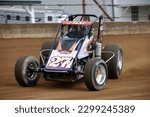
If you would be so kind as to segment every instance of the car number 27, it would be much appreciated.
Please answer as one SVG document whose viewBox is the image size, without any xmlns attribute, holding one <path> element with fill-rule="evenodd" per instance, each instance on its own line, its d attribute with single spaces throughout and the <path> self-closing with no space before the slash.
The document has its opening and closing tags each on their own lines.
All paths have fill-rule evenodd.
<svg viewBox="0 0 150 117">
<path fill-rule="evenodd" d="M 54 56 L 56 57 L 52 57 L 48 63 L 48 67 L 59 67 L 64 68 L 68 66 L 71 62 L 72 58 L 68 57 L 64 57 Z"/>
</svg>

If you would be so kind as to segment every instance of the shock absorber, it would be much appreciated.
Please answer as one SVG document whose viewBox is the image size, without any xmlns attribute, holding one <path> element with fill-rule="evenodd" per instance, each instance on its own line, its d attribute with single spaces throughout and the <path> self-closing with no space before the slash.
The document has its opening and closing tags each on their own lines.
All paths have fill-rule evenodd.
<svg viewBox="0 0 150 117">
<path fill-rule="evenodd" d="M 101 53 L 102 45 L 101 43 L 96 42 L 95 55 L 97 57 L 101 57 Z"/>
</svg>

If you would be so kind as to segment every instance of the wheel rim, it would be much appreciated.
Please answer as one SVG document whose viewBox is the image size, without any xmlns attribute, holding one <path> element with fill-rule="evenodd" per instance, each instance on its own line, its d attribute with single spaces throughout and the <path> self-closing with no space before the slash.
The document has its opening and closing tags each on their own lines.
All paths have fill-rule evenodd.
<svg viewBox="0 0 150 117">
<path fill-rule="evenodd" d="M 96 69 L 96 73 L 95 71 L 96 77 L 96 82 L 100 85 L 104 83 L 106 78 L 106 70 L 104 66 L 103 65 L 99 65 Z"/>
<path fill-rule="evenodd" d="M 117 69 L 119 72 L 120 74 L 120 70 L 121 72 L 123 62 L 122 61 L 122 55 L 121 51 L 118 51 L 118 58 Z"/>
<path fill-rule="evenodd" d="M 31 80 L 35 80 L 37 76 L 37 72 L 33 71 L 36 70 L 37 70 L 37 66 L 36 62 L 30 62 L 27 64 L 26 75 L 27 79 Z"/>
</svg>

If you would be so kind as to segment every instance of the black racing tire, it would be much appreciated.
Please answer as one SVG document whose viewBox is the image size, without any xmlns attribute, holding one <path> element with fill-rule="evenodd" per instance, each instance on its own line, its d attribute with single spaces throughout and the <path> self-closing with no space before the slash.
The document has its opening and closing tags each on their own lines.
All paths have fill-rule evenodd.
<svg viewBox="0 0 150 117">
<path fill-rule="evenodd" d="M 36 85 L 39 80 L 40 76 L 40 73 L 38 72 L 37 71 L 39 67 L 36 59 L 34 56 L 26 55 L 27 56 L 23 56 L 18 59 L 15 65 L 15 76 L 16 80 L 19 84 L 20 85 L 26 87 L 31 87 Z"/>
<path fill-rule="evenodd" d="M 44 57 L 44 61 L 46 62 L 48 58 L 49 53 L 51 50 L 52 45 L 51 41 L 47 41 L 43 43 L 41 47 L 41 51 L 46 50 L 48 51 L 44 51 L 42 54 Z M 40 66 L 43 67 L 44 67 L 41 57 L 40 55 Z M 54 49 L 56 49 L 58 44 L 58 42 L 57 40 L 54 46 Z"/>
<path fill-rule="evenodd" d="M 85 84 L 89 90 L 94 91 L 99 91 L 99 90 L 103 89 L 107 82 L 108 74 L 107 66 L 105 62 L 106 61 L 101 60 L 103 59 L 98 58 L 94 58 L 92 59 L 91 59 L 86 63 L 84 73 L 84 80 Z"/>
<path fill-rule="evenodd" d="M 113 43 L 110 43 L 105 46 L 104 51 L 106 51 L 113 52 L 115 55 L 111 60 L 107 62 L 108 70 L 108 78 L 112 79 L 116 79 L 120 78 L 120 74 L 121 74 L 123 66 L 123 53 L 121 45 Z M 110 56 L 110 54 L 106 54 L 108 53 L 104 54 L 103 54 L 102 58 L 105 60 L 107 60 Z"/>
</svg>

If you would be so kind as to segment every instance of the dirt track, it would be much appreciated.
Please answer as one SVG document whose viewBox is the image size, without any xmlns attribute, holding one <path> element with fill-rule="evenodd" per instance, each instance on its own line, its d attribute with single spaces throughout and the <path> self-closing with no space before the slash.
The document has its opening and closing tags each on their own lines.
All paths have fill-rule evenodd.
<svg viewBox="0 0 150 117">
<path fill-rule="evenodd" d="M 123 48 L 124 56 L 124 66 L 122 74 L 120 79 L 116 80 L 108 80 L 107 84 L 104 90 L 100 91 L 92 92 L 87 89 L 82 80 L 74 83 L 67 83 L 67 84 L 55 82 L 50 82 L 46 81 L 41 77 L 40 81 L 36 87 L 28 88 L 22 87 L 17 84 L 14 77 L 14 66 L 17 59 L 19 57 L 26 54 L 30 54 L 35 56 L 39 59 L 39 53 L 41 45 L 44 41 L 49 39 L 28 39 L 22 40 L 24 39 L 4 40 L 0 40 L 0 99 L 150 99 L 150 35 L 126 35 L 122 36 L 104 36 L 104 45 L 108 42 L 117 42 L 121 44 Z"/>
</svg>

